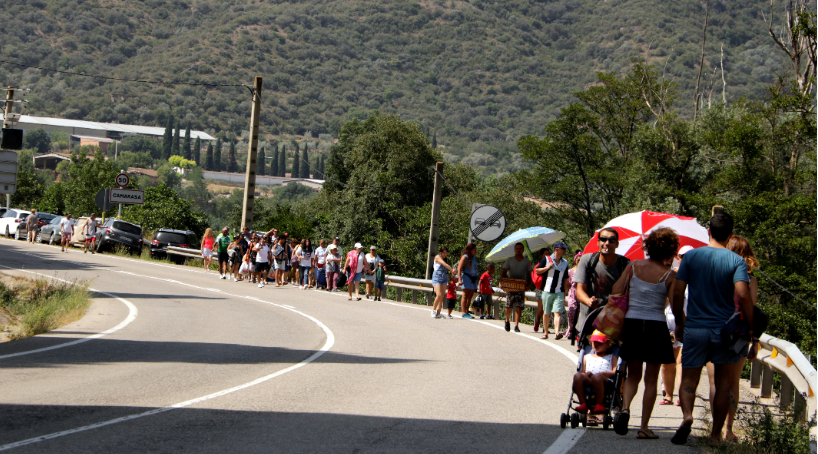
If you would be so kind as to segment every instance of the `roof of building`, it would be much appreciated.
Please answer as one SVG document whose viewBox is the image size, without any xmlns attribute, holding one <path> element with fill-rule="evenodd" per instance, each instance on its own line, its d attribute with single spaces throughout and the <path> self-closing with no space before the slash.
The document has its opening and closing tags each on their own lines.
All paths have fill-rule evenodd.
<svg viewBox="0 0 818 454">
<path fill-rule="evenodd" d="M 19 120 L 16 123 L 64 127 L 79 128 L 104 131 L 111 131 L 145 135 L 160 136 L 164 134 L 165 128 L 161 127 L 157 127 L 133 125 L 126 125 L 114 123 L 105 123 L 88 121 L 26 115 L 21 115 Z M 191 138 L 199 138 L 203 140 L 208 140 L 215 141 L 216 138 L 202 131 L 191 130 Z M 4 119 L 4 114 L 0 113 L 0 119 Z"/>
<path fill-rule="evenodd" d="M 40 159 L 46 159 L 50 158 L 55 159 L 70 160 L 70 154 L 60 153 L 47 153 L 49 154 L 36 155 L 32 158 L 35 160 Z"/>
<path fill-rule="evenodd" d="M 84 139 L 93 140 L 102 143 L 113 143 L 114 141 L 113 139 L 109 139 L 101 137 L 90 136 L 80 135 L 71 134 L 70 137 L 72 137 L 80 139 Z"/>
</svg>

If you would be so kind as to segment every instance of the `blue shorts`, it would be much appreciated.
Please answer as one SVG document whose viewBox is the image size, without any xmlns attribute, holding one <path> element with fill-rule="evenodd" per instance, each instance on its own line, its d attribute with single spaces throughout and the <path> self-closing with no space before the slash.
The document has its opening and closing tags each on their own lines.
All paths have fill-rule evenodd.
<svg viewBox="0 0 818 454">
<path fill-rule="evenodd" d="M 433 285 L 448 285 L 448 270 L 442 267 L 441 267 L 433 273 L 432 280 Z"/>
<path fill-rule="evenodd" d="M 352 279 L 351 282 L 360 282 L 362 277 L 362 273 L 356 273 Z"/>
<path fill-rule="evenodd" d="M 385 282 L 383 281 L 377 281 L 376 279 L 375 284 L 375 288 L 378 289 L 382 290 L 385 289 Z"/>
<path fill-rule="evenodd" d="M 464 290 L 476 290 L 477 281 L 478 280 L 474 278 L 465 273 L 462 273 L 462 285 Z"/>
<path fill-rule="evenodd" d="M 730 351 L 729 346 L 725 344 L 722 338 L 720 328 L 693 328 L 685 327 L 684 332 L 682 354 L 682 367 L 687 369 L 704 367 L 708 361 L 714 364 L 730 364 L 739 362 L 741 355 Z"/>
</svg>

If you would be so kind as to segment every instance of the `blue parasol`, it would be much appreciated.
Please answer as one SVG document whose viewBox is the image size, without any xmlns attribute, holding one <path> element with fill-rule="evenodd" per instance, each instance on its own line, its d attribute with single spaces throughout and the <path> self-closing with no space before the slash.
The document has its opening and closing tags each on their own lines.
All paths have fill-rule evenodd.
<svg viewBox="0 0 818 454">
<path fill-rule="evenodd" d="M 509 258 L 514 256 L 514 245 L 517 243 L 523 243 L 527 248 L 527 252 L 534 252 L 540 250 L 547 245 L 551 245 L 565 237 L 565 233 L 542 227 L 533 227 L 520 230 L 507 237 L 495 246 L 484 259 L 489 262 L 502 262 Z"/>
</svg>

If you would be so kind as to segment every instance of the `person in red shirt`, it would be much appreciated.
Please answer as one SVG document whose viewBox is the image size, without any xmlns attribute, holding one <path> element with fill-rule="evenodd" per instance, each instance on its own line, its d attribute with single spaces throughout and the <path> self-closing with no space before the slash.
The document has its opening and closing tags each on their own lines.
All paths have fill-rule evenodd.
<svg viewBox="0 0 818 454">
<path fill-rule="evenodd" d="M 458 284 L 457 276 L 453 276 L 448 284 L 448 289 L 446 297 L 447 301 L 448 318 L 453 319 L 452 312 L 455 309 L 457 293 L 456 292 Z"/>
<path fill-rule="evenodd" d="M 480 319 L 491 319 L 495 318 L 491 314 L 491 310 L 493 307 L 493 297 L 492 276 L 495 270 L 495 265 L 490 262 L 487 266 L 486 272 L 482 274 L 479 281 L 480 307 L 478 311 L 480 314 Z"/>
</svg>

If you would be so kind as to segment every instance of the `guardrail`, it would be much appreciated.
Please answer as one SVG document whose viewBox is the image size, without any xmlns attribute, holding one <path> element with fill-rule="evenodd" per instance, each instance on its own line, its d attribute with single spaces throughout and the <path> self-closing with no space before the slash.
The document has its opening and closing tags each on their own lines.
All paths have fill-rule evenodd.
<svg viewBox="0 0 818 454">
<path fill-rule="evenodd" d="M 417 305 L 418 295 L 425 292 L 428 307 L 432 305 L 434 300 L 434 289 L 431 280 L 411 278 L 391 275 L 386 275 L 386 286 L 396 288 L 397 294 L 396 301 L 400 302 L 403 301 L 403 290 L 411 291 L 411 302 Z M 497 287 L 493 287 L 494 292 L 493 297 L 494 304 L 492 315 L 496 320 L 499 315 L 499 307 L 500 299 L 504 298 L 508 295 L 503 290 Z M 537 308 L 535 292 L 525 292 L 526 301 L 525 306 Z M 462 289 L 457 289 L 457 294 L 462 297 Z"/>
<path fill-rule="evenodd" d="M 166 253 L 172 255 L 178 255 L 191 258 L 202 258 L 200 250 L 196 249 L 183 248 L 179 247 L 169 246 L 168 245 Z"/>
<path fill-rule="evenodd" d="M 752 388 L 760 388 L 761 398 L 772 398 L 773 376 L 775 372 L 781 373 L 781 384 L 779 398 L 779 405 L 781 410 L 794 409 L 798 414 L 798 418 L 804 422 L 816 415 L 816 397 L 814 391 L 816 384 L 816 370 L 811 364 L 809 360 L 793 343 L 764 334 L 760 338 L 757 360 L 752 363 L 750 383 Z"/>
</svg>

